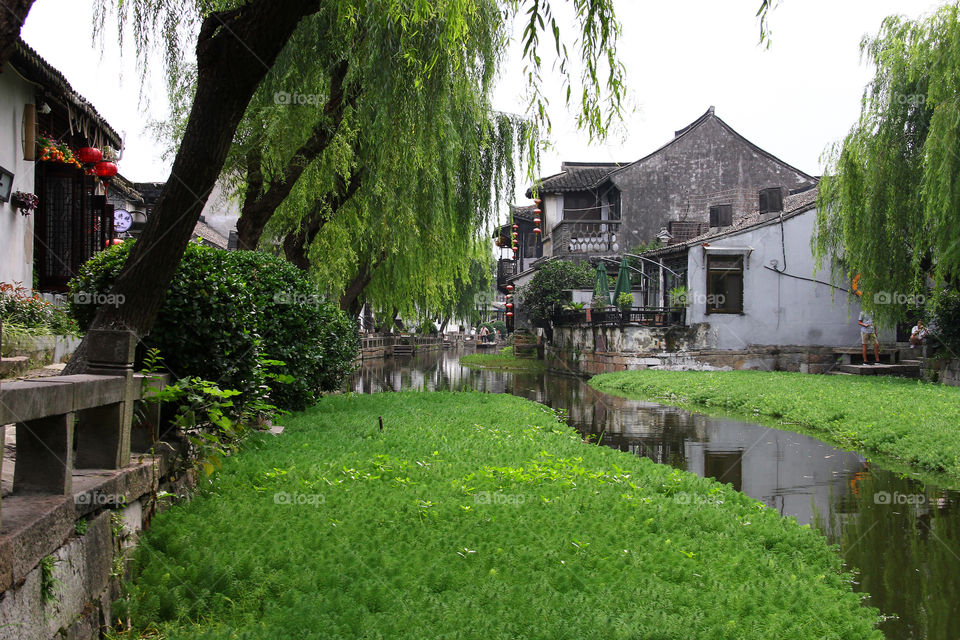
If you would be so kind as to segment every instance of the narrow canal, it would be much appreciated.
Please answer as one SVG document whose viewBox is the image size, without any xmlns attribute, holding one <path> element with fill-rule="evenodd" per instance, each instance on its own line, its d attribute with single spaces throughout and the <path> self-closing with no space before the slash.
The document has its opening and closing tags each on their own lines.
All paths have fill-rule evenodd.
<svg viewBox="0 0 960 640">
<path fill-rule="evenodd" d="M 597 392 L 579 378 L 548 374 L 532 374 L 470 369 L 458 364 L 459 352 L 441 352 L 403 358 L 365 361 L 349 383 L 352 391 L 366 393 L 412 390 L 470 390 L 518 395 L 570 413 L 568 423 L 584 434 L 599 437 L 601 444 L 725 482 L 783 514 L 821 530 L 830 542 L 838 545 L 848 565 L 858 571 L 855 588 L 871 594 L 867 602 L 891 617 L 881 626 L 888 639 L 955 640 L 960 637 L 960 493 L 906 478 L 867 462 L 859 454 L 835 448 L 811 437 L 730 419 L 709 417 L 670 407 L 618 398 Z"/>
</svg>

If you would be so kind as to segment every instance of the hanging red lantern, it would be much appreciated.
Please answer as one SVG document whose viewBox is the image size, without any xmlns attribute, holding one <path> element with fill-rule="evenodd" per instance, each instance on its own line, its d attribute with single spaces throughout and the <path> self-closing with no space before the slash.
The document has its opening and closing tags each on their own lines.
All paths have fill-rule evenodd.
<svg viewBox="0 0 960 640">
<path fill-rule="evenodd" d="M 511 303 L 507 303 L 506 306 L 507 309 L 511 309 L 513 308 L 513 304 Z"/>
<path fill-rule="evenodd" d="M 507 312 L 506 315 L 509 319 L 509 317 L 513 317 L 513 312 Z"/>
<path fill-rule="evenodd" d="M 533 213 L 535 216 L 539 216 L 542 212 L 543 211 L 539 208 L 535 208 L 533 211 Z"/>
<path fill-rule="evenodd" d="M 533 231 L 535 234 L 539 234 L 543 231 L 538 227 L 537 227 L 533 229 Z"/>
<path fill-rule="evenodd" d="M 514 289 L 514 285 L 510 284 L 508 284 L 506 288 L 507 290 L 512 292 Z"/>
<path fill-rule="evenodd" d="M 534 218 L 534 224 L 538 226 L 540 225 L 542 221 L 541 218 L 537 217 L 538 218 Z"/>
<path fill-rule="evenodd" d="M 519 229 L 519 225 L 517 224 L 513 224 L 512 227 L 513 230 L 515 231 Z"/>
<path fill-rule="evenodd" d="M 542 199 L 537 198 L 533 201 L 538 205 L 542 203 Z"/>
<path fill-rule="evenodd" d="M 118 171 L 118 167 L 114 162 L 104 161 L 99 161 L 94 166 L 94 174 L 106 181 L 116 175 Z"/>
<path fill-rule="evenodd" d="M 101 161 L 103 156 L 101 150 L 93 147 L 84 147 L 77 150 L 75 156 L 78 161 L 85 165 L 93 165 Z"/>
</svg>

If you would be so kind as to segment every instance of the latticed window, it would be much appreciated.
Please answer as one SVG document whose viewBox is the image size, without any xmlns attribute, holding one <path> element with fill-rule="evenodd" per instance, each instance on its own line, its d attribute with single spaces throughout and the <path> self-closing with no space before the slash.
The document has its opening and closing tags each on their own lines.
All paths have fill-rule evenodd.
<svg viewBox="0 0 960 640">
<path fill-rule="evenodd" d="M 37 190 L 40 200 L 36 215 L 34 238 L 35 258 L 39 288 L 43 291 L 65 291 L 69 281 L 78 271 L 81 265 L 97 252 L 103 250 L 112 236 L 113 206 L 107 204 L 105 196 L 95 194 L 94 180 L 78 169 L 44 162 L 39 164 L 37 172 Z"/>
</svg>

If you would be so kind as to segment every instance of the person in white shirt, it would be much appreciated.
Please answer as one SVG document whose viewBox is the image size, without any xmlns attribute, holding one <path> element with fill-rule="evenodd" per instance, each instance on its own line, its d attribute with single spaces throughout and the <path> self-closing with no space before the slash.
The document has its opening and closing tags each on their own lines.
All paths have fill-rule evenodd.
<svg viewBox="0 0 960 640">
<path fill-rule="evenodd" d="M 922 320 L 918 320 L 917 325 L 912 328 L 911 334 L 909 339 L 910 343 L 910 348 L 912 349 L 919 345 L 922 345 L 926 339 L 928 331 Z"/>
<path fill-rule="evenodd" d="M 873 320 L 871 315 L 861 312 L 859 315 L 858 323 L 860 327 L 861 336 L 863 364 L 868 366 L 868 344 L 872 343 L 875 357 L 874 363 L 879 365 L 879 342 Z"/>
</svg>

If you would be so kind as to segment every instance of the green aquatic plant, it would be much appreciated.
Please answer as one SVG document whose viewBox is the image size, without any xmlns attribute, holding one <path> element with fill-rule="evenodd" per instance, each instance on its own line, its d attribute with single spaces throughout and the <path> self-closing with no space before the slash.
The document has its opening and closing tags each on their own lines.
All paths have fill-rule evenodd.
<svg viewBox="0 0 960 640">
<path fill-rule="evenodd" d="M 297 636 L 306 628 L 328 637 L 591 638 L 880 638 L 877 611 L 862 606 L 839 557 L 816 532 L 719 483 L 608 448 L 584 446 L 575 430 L 561 423 L 550 409 L 520 398 L 498 394 L 405 392 L 362 396 L 348 394 L 326 397 L 316 406 L 287 420 L 284 436 L 255 435 L 243 452 L 226 460 L 215 484 L 159 515 L 140 541 L 128 607 L 135 627 L 173 638 L 272 638 Z"/>
</svg>

